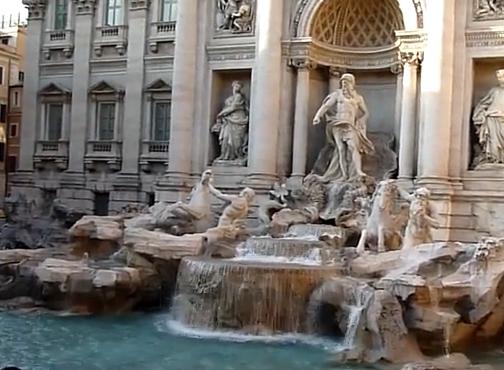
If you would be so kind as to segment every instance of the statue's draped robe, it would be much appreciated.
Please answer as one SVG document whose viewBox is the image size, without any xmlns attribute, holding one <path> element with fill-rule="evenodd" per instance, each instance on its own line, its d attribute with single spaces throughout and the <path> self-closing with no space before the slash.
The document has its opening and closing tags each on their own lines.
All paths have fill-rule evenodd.
<svg viewBox="0 0 504 370">
<path fill-rule="evenodd" d="M 473 116 L 473 120 L 482 150 L 479 160 L 480 163 L 504 163 L 504 88 L 498 87 L 492 89 L 480 102 L 476 107 Z"/>
<path fill-rule="evenodd" d="M 240 159 L 246 156 L 247 146 L 247 134 L 249 118 L 247 102 L 244 96 L 240 93 L 237 93 L 226 99 L 223 112 L 228 112 L 219 118 L 221 125 L 219 135 L 219 140 L 221 147 L 221 154 L 218 159 L 223 160 L 233 160 Z"/>
</svg>

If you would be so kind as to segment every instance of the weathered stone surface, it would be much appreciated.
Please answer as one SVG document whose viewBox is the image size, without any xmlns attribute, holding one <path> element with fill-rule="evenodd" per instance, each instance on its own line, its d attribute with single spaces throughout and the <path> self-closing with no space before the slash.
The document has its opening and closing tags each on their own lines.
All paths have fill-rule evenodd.
<svg viewBox="0 0 504 370">
<path fill-rule="evenodd" d="M 123 237 L 123 218 L 120 216 L 84 216 L 70 228 L 69 233 L 72 237 L 77 238 L 93 239 L 113 241 L 117 242 Z"/>
<path fill-rule="evenodd" d="M 433 360 L 427 361 L 408 364 L 403 367 L 402 370 L 492 370 L 493 368 L 488 365 L 472 365 L 468 358 L 464 354 L 456 353 L 449 356 L 444 356 Z"/>
<path fill-rule="evenodd" d="M 176 236 L 161 232 L 151 231 L 140 229 L 129 228 L 125 230 L 124 239 L 124 245 L 132 245 L 132 250 L 139 254 L 148 256 L 165 260 L 178 259 L 187 256 L 195 256 L 201 254 L 203 250 L 204 234 L 190 234 L 182 236 Z"/>
</svg>

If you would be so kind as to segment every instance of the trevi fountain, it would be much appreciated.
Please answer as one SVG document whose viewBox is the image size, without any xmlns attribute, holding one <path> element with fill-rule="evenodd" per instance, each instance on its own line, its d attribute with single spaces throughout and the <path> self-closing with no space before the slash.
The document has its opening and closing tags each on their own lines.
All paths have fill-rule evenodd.
<svg viewBox="0 0 504 370">
<path fill-rule="evenodd" d="M 269 144 L 267 115 L 277 109 L 273 96 L 279 96 L 275 69 L 267 64 L 275 61 L 274 34 L 280 32 L 272 15 L 282 2 L 274 0 L 219 1 L 217 34 L 231 37 L 256 33 L 265 55 L 260 55 L 251 80 L 262 93 L 250 99 L 250 82 L 240 73 L 220 74 L 218 86 L 226 91 L 215 105 L 204 136 L 214 143 L 213 154 L 190 184 L 193 190 L 176 199 L 169 193 L 178 186 L 168 167 L 166 187 L 148 208 L 133 202 L 105 217 L 80 210 L 65 198 L 34 200 L 19 190 L 5 200 L 6 220 L 0 231 L 0 366 L 12 365 L 24 369 L 86 370 L 101 369 L 313 370 L 332 369 L 473 370 L 504 369 L 504 235 L 498 227 L 474 230 L 456 225 L 468 203 L 476 209 L 499 199 L 499 175 L 504 165 L 504 66 L 502 58 L 475 65 L 475 75 L 483 81 L 470 108 L 463 107 L 467 122 L 467 154 L 456 153 L 467 163 L 467 188 L 457 188 L 451 150 L 458 137 L 443 120 L 457 114 L 443 94 L 461 96 L 445 61 L 454 48 L 457 27 L 446 21 L 449 10 L 471 15 L 471 22 L 502 22 L 503 1 L 467 1 L 429 0 L 425 20 L 429 36 L 409 30 L 396 32 L 402 49 L 381 50 L 374 62 L 392 66 L 401 74 L 402 91 L 371 93 L 366 78 L 363 59 L 374 57 L 360 53 L 353 68 L 334 68 L 320 43 L 303 38 L 304 11 L 329 11 L 346 1 L 299 1 L 298 44 L 291 44 L 289 68 L 297 69 L 292 172 L 287 176 L 260 176 L 242 178 L 238 169 L 266 169 Z M 393 117 L 387 102 L 395 100 L 402 96 L 402 110 L 396 112 L 402 126 L 399 137 L 376 130 L 376 117 Z M 332 67 L 328 94 L 303 95 L 303 89 L 319 84 L 309 76 L 319 66 Z M 190 0 L 180 2 L 180 29 L 190 33 Z M 423 27 L 422 1 L 412 1 L 415 27 Z M 422 111 L 421 147 L 415 150 L 416 113 Z M 188 76 L 176 74 L 183 64 L 175 65 L 174 95 Z M 497 205 L 486 221 L 494 226 L 503 220 Z M 332 18 L 313 21 L 323 35 Z M 310 59 L 299 59 L 303 52 L 320 59 L 318 66 Z M 185 163 L 182 152 L 169 166 Z M 417 155 L 420 165 L 417 178 L 413 168 Z M 172 143 L 183 152 L 186 142 Z M 185 108 L 173 109 L 180 119 Z M 421 65 L 422 87 L 417 85 Z M 257 25 L 251 23 L 257 10 Z"/>
</svg>

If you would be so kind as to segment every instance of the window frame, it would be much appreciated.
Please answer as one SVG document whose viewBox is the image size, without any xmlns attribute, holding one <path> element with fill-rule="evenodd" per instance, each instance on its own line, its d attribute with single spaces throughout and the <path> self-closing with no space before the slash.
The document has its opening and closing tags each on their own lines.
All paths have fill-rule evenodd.
<svg viewBox="0 0 504 370">
<path fill-rule="evenodd" d="M 19 137 L 19 123 L 15 122 L 11 122 L 10 124 L 9 122 L 8 136 L 9 138 L 14 139 Z M 12 135 L 12 129 L 15 128 L 15 135 Z"/>
<path fill-rule="evenodd" d="M 56 101 L 54 102 L 49 102 L 45 103 L 44 129 L 44 133 L 43 137 L 45 141 L 56 142 L 62 140 L 63 136 L 65 116 L 65 103 Z M 51 138 L 51 108 L 53 106 L 61 106 L 61 114 L 59 126 L 59 133 L 58 138 Z"/>
<path fill-rule="evenodd" d="M 175 22 L 177 17 L 178 5 L 178 0 L 160 0 L 160 4 L 159 21 L 162 22 Z"/>
<path fill-rule="evenodd" d="M 62 31 L 67 29 L 68 18 L 69 14 L 68 15 L 69 9 L 69 5 L 67 0 L 55 0 L 54 5 L 54 20 L 53 24 L 54 30 L 57 30 Z M 59 24 L 60 20 L 63 23 Z M 63 9 L 62 13 L 60 11 Z"/>
<path fill-rule="evenodd" d="M 115 27 L 119 26 L 124 25 L 124 14 L 125 16 L 124 1 L 122 0 L 106 0 L 105 3 L 104 25 L 106 26 Z M 112 19 L 110 18 L 112 14 Z"/>
<path fill-rule="evenodd" d="M 164 99 L 154 99 L 151 105 L 152 113 L 151 111 L 150 134 L 150 141 L 155 142 L 169 142 L 171 127 L 171 100 L 166 98 Z M 164 126 L 162 130 L 164 139 L 157 139 L 158 126 L 158 122 L 157 120 L 158 116 L 158 112 L 157 107 L 161 104 L 166 104 L 167 108 L 165 118 Z"/>
<path fill-rule="evenodd" d="M 117 110 L 117 106 L 118 102 L 111 100 L 105 100 L 101 101 L 98 101 L 96 107 L 96 113 L 97 115 L 96 120 L 96 124 L 95 137 L 96 141 L 106 142 L 115 141 L 116 137 Z M 111 130 L 112 134 L 110 138 L 102 138 L 102 110 L 105 105 L 111 106 L 112 108 L 111 113 L 112 111 L 112 115 Z"/>
<path fill-rule="evenodd" d="M 0 66 L 0 86 L 3 85 L 4 85 L 4 68 L 5 70 L 4 66 Z"/>
</svg>

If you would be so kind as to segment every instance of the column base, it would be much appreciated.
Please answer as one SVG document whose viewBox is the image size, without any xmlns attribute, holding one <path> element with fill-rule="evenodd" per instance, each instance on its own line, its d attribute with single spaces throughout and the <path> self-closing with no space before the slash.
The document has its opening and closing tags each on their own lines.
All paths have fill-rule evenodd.
<svg viewBox="0 0 504 370">
<path fill-rule="evenodd" d="M 137 191 L 141 188 L 140 176 L 136 173 L 119 173 L 116 177 L 114 181 L 113 186 L 115 190 Z"/>
<path fill-rule="evenodd" d="M 243 185 L 250 186 L 254 188 L 268 190 L 273 186 L 273 184 L 279 180 L 277 175 L 269 174 L 251 174 L 243 181 Z"/>
<path fill-rule="evenodd" d="M 462 184 L 458 180 L 447 177 L 429 176 L 423 176 L 418 178 L 414 185 L 419 186 L 423 186 L 427 187 L 435 192 L 446 194 L 452 194 L 455 190 L 462 189 Z"/>
</svg>

